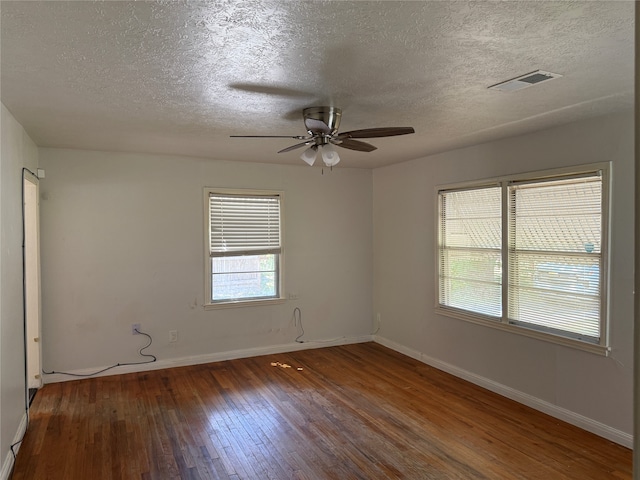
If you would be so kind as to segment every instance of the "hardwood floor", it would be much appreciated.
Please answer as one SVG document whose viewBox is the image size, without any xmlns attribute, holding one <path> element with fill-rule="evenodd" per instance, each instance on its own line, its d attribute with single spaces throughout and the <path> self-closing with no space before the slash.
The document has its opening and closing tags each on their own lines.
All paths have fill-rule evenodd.
<svg viewBox="0 0 640 480">
<path fill-rule="evenodd" d="M 28 479 L 279 479 L 581 479 L 631 479 L 632 451 L 449 375 L 376 344 L 366 343 L 147 372 L 46 385 L 36 396 L 31 409 L 31 422 L 18 454 L 13 480 Z"/>
</svg>

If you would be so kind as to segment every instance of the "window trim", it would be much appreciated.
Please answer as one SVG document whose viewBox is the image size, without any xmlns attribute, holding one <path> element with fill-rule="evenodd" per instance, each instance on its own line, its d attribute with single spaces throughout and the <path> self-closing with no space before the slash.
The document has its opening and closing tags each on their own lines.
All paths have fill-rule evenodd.
<svg viewBox="0 0 640 480">
<path fill-rule="evenodd" d="M 440 208 L 439 193 L 443 191 L 462 190 L 491 187 L 500 184 L 502 189 L 502 317 L 497 320 L 493 317 L 446 306 L 440 304 L 440 269 L 435 267 L 435 313 L 445 316 L 500 330 L 601 355 L 608 356 L 610 351 L 609 310 L 609 275 L 611 251 L 609 247 L 611 234 L 610 216 L 611 212 L 611 189 L 612 167 L 611 162 L 600 162 L 546 170 L 520 173 L 480 180 L 435 186 L 435 266 L 439 265 L 441 236 L 440 225 Z M 593 343 L 510 323 L 508 316 L 508 283 L 509 231 L 508 226 L 509 184 L 525 182 L 552 180 L 556 177 L 564 177 L 573 175 L 584 176 L 598 172 L 602 175 L 602 255 L 600 310 L 600 343 Z"/>
<path fill-rule="evenodd" d="M 210 187 L 204 187 L 203 194 L 204 266 L 204 296 L 203 309 L 209 310 L 239 307 L 272 305 L 284 303 L 286 299 L 284 295 L 284 259 L 285 255 L 284 224 L 284 191 L 276 190 L 237 189 Z M 211 228 L 209 205 L 210 194 L 235 195 L 258 196 L 278 196 L 280 200 L 280 252 L 278 262 L 278 297 L 270 298 L 264 298 L 242 299 L 212 302 L 211 297 L 211 271 L 210 250 Z"/>
</svg>

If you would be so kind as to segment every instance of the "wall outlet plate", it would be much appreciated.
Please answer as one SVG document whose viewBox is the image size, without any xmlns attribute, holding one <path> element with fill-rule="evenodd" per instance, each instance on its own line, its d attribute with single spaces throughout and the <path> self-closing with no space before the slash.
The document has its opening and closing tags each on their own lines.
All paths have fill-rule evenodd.
<svg viewBox="0 0 640 480">
<path fill-rule="evenodd" d="M 136 335 L 139 334 L 141 328 L 141 324 L 139 323 L 136 323 L 132 324 L 132 335 Z"/>
</svg>

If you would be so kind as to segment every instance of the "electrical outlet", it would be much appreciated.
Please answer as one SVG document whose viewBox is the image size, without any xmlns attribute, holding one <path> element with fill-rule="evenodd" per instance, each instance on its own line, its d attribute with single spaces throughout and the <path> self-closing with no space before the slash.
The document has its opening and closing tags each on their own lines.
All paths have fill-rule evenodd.
<svg viewBox="0 0 640 480">
<path fill-rule="evenodd" d="M 178 341 L 178 331 L 176 330 L 171 330 L 173 331 L 169 331 L 169 341 L 170 343 L 174 343 Z"/>
<path fill-rule="evenodd" d="M 132 334 L 135 335 L 139 334 L 141 328 L 141 324 L 139 323 L 136 323 L 132 324 Z"/>
<path fill-rule="evenodd" d="M 291 300 L 295 300 L 299 298 L 299 294 L 296 292 L 290 292 L 288 295 L 288 299 Z"/>
</svg>

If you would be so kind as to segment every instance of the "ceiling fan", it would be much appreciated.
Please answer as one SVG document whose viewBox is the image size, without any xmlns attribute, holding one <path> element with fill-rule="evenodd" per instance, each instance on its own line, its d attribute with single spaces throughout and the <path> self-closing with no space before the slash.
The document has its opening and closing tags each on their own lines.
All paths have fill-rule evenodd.
<svg viewBox="0 0 640 480">
<path fill-rule="evenodd" d="M 303 118 L 308 135 L 304 136 L 256 135 L 234 135 L 230 137 L 241 138 L 291 138 L 303 141 L 278 151 L 278 153 L 282 153 L 306 146 L 309 147 L 301 154 L 301 159 L 309 165 L 313 165 L 319 151 L 325 165 L 331 167 L 335 165 L 341 160 L 334 146 L 364 152 L 370 152 L 377 149 L 374 145 L 355 139 L 364 138 L 374 138 L 410 134 L 416 131 L 411 127 L 393 127 L 371 128 L 338 133 L 342 112 L 340 108 L 327 106 L 303 108 Z"/>
</svg>

